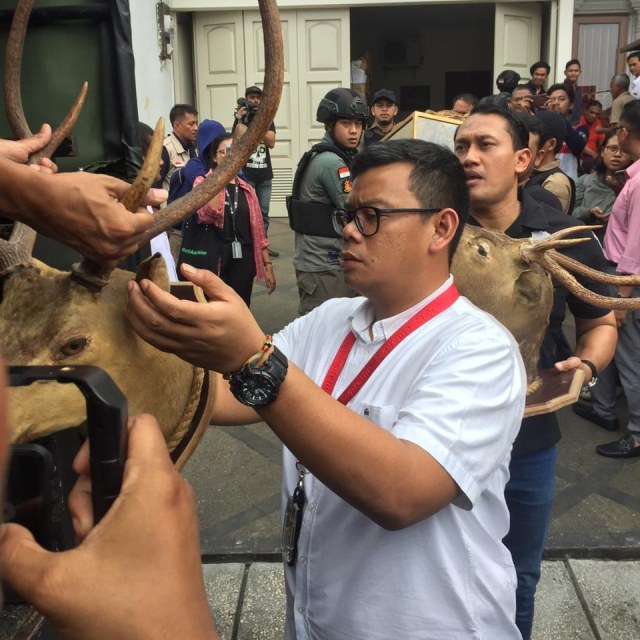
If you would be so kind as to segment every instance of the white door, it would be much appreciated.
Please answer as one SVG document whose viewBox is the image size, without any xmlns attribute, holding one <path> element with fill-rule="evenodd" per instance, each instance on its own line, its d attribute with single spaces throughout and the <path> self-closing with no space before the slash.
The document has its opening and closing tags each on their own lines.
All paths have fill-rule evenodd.
<svg viewBox="0 0 640 640">
<path fill-rule="evenodd" d="M 529 68 L 532 63 L 540 59 L 541 37 L 541 12 L 539 3 L 495 3 L 495 15 L 494 74 L 494 80 L 502 70 L 509 69 L 517 71 L 525 82 L 529 77 Z"/>
<path fill-rule="evenodd" d="M 208 118 L 218 120 L 229 130 L 233 123 L 233 114 L 237 98 L 243 96 L 246 87 L 245 62 L 245 37 L 242 11 L 218 12 L 196 13 L 194 22 L 197 107 L 200 119 Z"/>
<path fill-rule="evenodd" d="M 284 78 L 281 100 L 275 120 L 276 132 L 276 145 L 270 152 L 274 175 L 273 179 L 270 215 L 276 217 L 286 216 L 285 197 L 290 194 L 293 174 L 298 157 L 299 129 L 299 114 L 297 101 L 298 71 L 297 39 L 296 35 L 297 23 L 296 11 L 280 11 L 284 50 Z M 263 31 L 259 11 L 244 12 L 245 48 L 245 66 L 247 86 L 254 85 L 262 87 L 264 80 L 265 64 L 264 60 Z"/>
<path fill-rule="evenodd" d="M 350 87 L 350 22 L 349 9 L 336 9 L 329 10 L 316 10 L 298 11 L 297 27 L 299 60 L 298 107 L 300 115 L 300 155 L 324 136 L 324 125 L 316 121 L 316 111 L 320 101 L 328 91 L 339 86 Z"/>
<path fill-rule="evenodd" d="M 271 152 L 274 175 L 270 214 L 275 217 L 286 216 L 285 199 L 291 192 L 294 172 L 301 155 L 324 135 L 323 125 L 314 121 L 317 105 L 326 92 L 338 86 L 350 86 L 350 30 L 349 9 L 281 11 L 281 17 L 284 46 L 284 83 L 281 101 L 275 120 L 277 134 L 275 147 Z M 246 87 L 252 85 L 262 86 L 264 78 L 264 56 L 262 28 L 258 11 L 197 12 L 194 23 L 197 97 L 198 108 L 202 117 L 214 118 L 230 128 L 235 100 L 243 95 Z"/>
</svg>

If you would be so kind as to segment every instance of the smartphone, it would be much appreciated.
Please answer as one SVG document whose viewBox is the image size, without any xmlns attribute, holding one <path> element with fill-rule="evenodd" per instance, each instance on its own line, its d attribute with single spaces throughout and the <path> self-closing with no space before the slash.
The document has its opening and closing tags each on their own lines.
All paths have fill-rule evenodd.
<svg viewBox="0 0 640 640">
<path fill-rule="evenodd" d="M 545 93 L 541 93 L 543 94 L 533 95 L 532 97 L 534 106 L 538 107 L 539 108 L 544 106 L 548 99 L 548 95 Z"/>
</svg>

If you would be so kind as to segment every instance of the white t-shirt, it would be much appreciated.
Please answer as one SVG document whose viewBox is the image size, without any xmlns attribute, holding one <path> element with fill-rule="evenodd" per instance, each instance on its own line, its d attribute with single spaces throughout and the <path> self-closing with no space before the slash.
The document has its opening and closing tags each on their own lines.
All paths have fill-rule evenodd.
<svg viewBox="0 0 640 640">
<path fill-rule="evenodd" d="M 336 640 L 425 640 L 520 639 L 514 623 L 516 577 L 510 554 L 501 541 L 510 526 L 504 494 L 511 448 L 523 415 L 526 378 L 517 345 L 505 329 L 462 297 L 446 310 L 407 337 L 384 361 L 347 406 L 404 440 L 419 444 L 445 468 L 463 492 L 456 501 L 429 518 L 397 532 L 385 530 L 336 495 L 308 472 L 305 478 L 306 504 L 295 567 L 284 567 L 288 601 L 286 638 Z M 279 348 L 320 385 L 347 331 L 352 330 L 357 338 L 332 394 L 337 398 L 386 338 L 451 281 L 411 310 L 374 324 L 372 341 L 367 330 L 373 318 L 373 307 L 363 298 L 335 298 L 284 328 L 274 339 Z M 283 509 L 299 478 L 293 456 L 285 447 L 283 471 Z M 300 424 L 300 429 L 312 429 L 314 425 Z"/>
<path fill-rule="evenodd" d="M 635 99 L 640 99 L 640 76 L 639 76 L 635 78 L 631 84 L 629 91 Z"/>
</svg>

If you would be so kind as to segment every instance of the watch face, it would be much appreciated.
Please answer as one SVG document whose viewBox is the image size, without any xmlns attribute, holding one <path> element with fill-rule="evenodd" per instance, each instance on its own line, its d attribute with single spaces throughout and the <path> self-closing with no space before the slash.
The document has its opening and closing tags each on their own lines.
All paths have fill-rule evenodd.
<svg viewBox="0 0 640 640">
<path fill-rule="evenodd" d="M 247 404 L 259 406 L 267 404 L 274 399 L 276 390 L 273 381 L 269 378 L 265 376 L 253 376 L 242 381 L 239 393 Z"/>
</svg>

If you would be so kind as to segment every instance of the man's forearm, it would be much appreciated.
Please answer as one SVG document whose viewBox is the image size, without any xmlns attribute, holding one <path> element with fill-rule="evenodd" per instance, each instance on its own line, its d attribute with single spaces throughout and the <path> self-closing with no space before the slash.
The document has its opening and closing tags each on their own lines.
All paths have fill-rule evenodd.
<svg viewBox="0 0 640 640">
<path fill-rule="evenodd" d="M 610 362 L 615 352 L 617 337 L 614 314 L 611 312 L 601 318 L 593 320 L 576 319 L 576 330 L 577 334 L 576 355 L 582 359 L 587 359 L 594 363 L 598 371 L 602 371 Z"/>
</svg>

